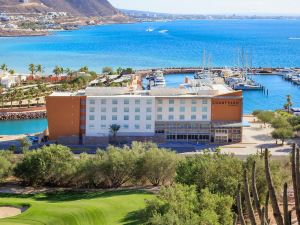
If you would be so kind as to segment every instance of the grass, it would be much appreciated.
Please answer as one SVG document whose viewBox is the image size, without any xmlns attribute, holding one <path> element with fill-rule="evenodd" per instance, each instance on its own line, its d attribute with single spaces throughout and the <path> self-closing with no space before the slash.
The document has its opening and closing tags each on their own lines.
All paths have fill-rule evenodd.
<svg viewBox="0 0 300 225">
<path fill-rule="evenodd" d="M 149 199 L 153 197 L 153 195 L 142 191 L 131 191 L 120 191 L 84 193 L 63 192 L 48 194 L 24 195 L 0 194 L 0 204 L 8 206 L 31 206 L 25 212 L 15 217 L 0 219 L 0 225 L 104 225 L 125 224 L 130 225 L 139 224 L 137 218 L 137 212 L 145 206 L 145 199 Z"/>
</svg>

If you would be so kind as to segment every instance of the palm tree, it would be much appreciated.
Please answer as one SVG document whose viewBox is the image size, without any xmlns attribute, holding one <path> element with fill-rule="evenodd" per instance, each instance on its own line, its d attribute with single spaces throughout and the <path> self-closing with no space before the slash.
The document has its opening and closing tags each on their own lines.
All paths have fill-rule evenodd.
<svg viewBox="0 0 300 225">
<path fill-rule="evenodd" d="M 29 67 L 28 68 L 32 76 L 33 75 L 34 75 L 36 70 L 35 67 L 35 65 L 33 64 L 29 64 Z"/>
<path fill-rule="evenodd" d="M 42 75 L 43 71 L 44 72 L 43 68 L 41 64 L 39 64 L 36 66 L 36 70 L 35 71 L 41 75 Z"/>
<path fill-rule="evenodd" d="M 7 93 L 7 100 L 8 98 L 11 104 L 11 109 L 13 106 L 13 101 L 15 101 L 17 94 L 17 89 L 14 89 L 14 88 L 10 90 L 11 91 Z"/>
<path fill-rule="evenodd" d="M 56 66 L 53 71 L 53 73 L 57 76 L 61 74 L 63 74 L 64 70 L 62 67 L 58 66 Z"/>
<path fill-rule="evenodd" d="M 28 106 L 28 108 L 30 108 L 31 102 L 33 97 L 30 92 L 27 96 Z"/>
<path fill-rule="evenodd" d="M 293 103 L 292 104 L 292 99 L 291 95 L 287 95 L 286 97 L 287 101 L 285 105 L 284 106 L 288 111 L 289 114 L 290 112 L 290 108 L 292 107 Z"/>
<path fill-rule="evenodd" d="M 6 64 L 2 64 L 0 67 L 1 71 L 2 70 L 4 76 L 5 72 L 9 69 L 8 68 Z"/>
<path fill-rule="evenodd" d="M 114 142 L 116 139 L 117 134 L 121 127 L 119 127 L 121 126 L 117 124 L 114 124 L 110 125 L 110 132 L 113 136 Z"/>
<path fill-rule="evenodd" d="M 10 68 L 9 73 L 10 75 L 14 75 L 15 74 L 15 70 L 11 69 Z"/>
<path fill-rule="evenodd" d="M 81 68 L 80 67 L 79 72 L 89 73 L 87 72 L 89 72 L 89 68 L 86 66 L 85 66 Z"/>
<path fill-rule="evenodd" d="M 4 92 L 4 88 L 0 83 L 0 94 L 1 104 L 1 108 L 5 107 L 4 106 L 4 104 L 5 94 L 2 92 Z"/>
</svg>

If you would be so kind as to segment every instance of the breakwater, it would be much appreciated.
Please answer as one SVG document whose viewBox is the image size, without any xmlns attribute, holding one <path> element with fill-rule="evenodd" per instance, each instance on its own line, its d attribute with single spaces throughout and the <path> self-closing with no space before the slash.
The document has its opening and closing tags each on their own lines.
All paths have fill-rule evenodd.
<svg viewBox="0 0 300 225">
<path fill-rule="evenodd" d="M 37 111 L 33 112 L 16 112 L 0 113 L 0 121 L 15 120 L 19 120 L 36 119 L 43 119 L 47 118 L 46 111 Z"/>
</svg>

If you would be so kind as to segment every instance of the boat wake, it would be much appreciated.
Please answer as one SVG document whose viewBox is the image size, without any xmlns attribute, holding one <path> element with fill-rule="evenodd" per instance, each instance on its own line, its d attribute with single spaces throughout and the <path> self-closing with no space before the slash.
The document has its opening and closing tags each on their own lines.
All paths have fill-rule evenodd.
<svg viewBox="0 0 300 225">
<path fill-rule="evenodd" d="M 160 30 L 159 33 L 167 33 L 169 31 L 167 30 Z"/>
<path fill-rule="evenodd" d="M 300 37 L 290 37 L 287 39 L 292 40 L 300 40 Z"/>
</svg>

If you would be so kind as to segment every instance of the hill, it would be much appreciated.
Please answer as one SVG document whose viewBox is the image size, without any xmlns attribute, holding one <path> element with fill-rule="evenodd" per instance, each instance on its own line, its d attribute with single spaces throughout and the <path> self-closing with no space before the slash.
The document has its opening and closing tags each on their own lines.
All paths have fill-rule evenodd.
<svg viewBox="0 0 300 225">
<path fill-rule="evenodd" d="M 19 0 L 0 0 L 0 12 L 13 13 L 33 13 L 54 11 L 57 12 L 67 12 L 74 16 L 113 16 L 121 13 L 116 9 L 106 0 L 29 0 L 29 3 L 23 3 Z"/>
</svg>

